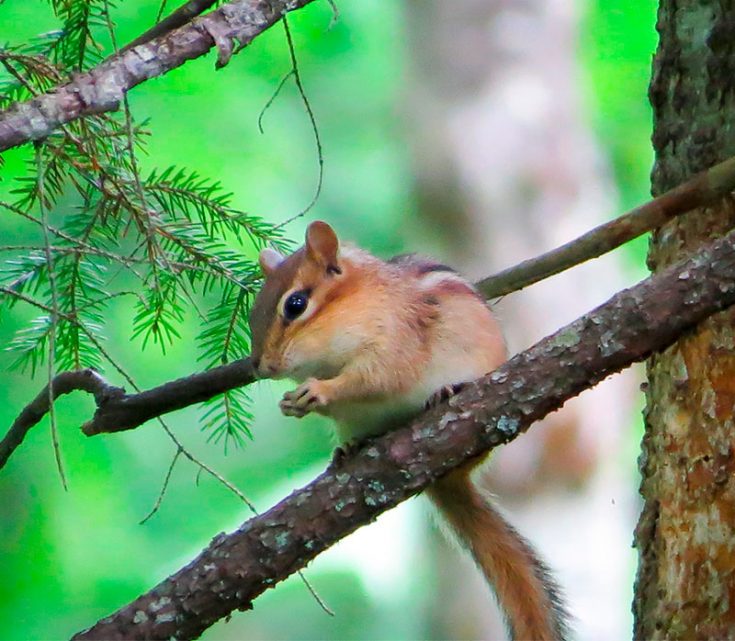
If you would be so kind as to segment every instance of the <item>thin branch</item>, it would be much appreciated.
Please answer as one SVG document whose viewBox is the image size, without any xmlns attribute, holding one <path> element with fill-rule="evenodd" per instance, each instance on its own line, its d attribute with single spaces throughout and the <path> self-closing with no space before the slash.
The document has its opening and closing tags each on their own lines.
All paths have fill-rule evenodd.
<svg viewBox="0 0 735 641">
<path fill-rule="evenodd" d="M 166 10 L 167 0 L 162 0 L 157 13 L 155 21 L 156 23 L 162 20 L 163 14 Z"/>
<path fill-rule="evenodd" d="M 292 68 L 281 80 L 269 99 L 265 104 L 258 115 L 257 124 L 260 134 L 264 134 L 263 121 L 265 115 L 279 95 L 288 80 L 290 79 L 294 72 Z"/>
<path fill-rule="evenodd" d="M 221 475 L 202 461 L 197 458 L 188 451 L 166 423 L 159 417 L 157 419 L 164 430 L 180 451 L 183 456 L 202 470 L 206 472 L 234 494 L 244 503 L 253 514 L 258 514 L 254 505 L 240 490 Z"/>
<path fill-rule="evenodd" d="M 85 252 L 103 256 L 115 261 L 128 264 L 145 262 L 131 257 L 125 257 L 93 246 L 50 225 L 45 227 L 56 236 L 65 240 L 85 250 Z M 43 227 L 42 221 L 29 213 L 14 205 L 0 200 L 0 206 L 30 221 L 39 226 Z"/>
<path fill-rule="evenodd" d="M 200 57 L 216 46 L 218 51 L 217 68 L 225 66 L 235 51 L 241 49 L 289 12 L 310 4 L 313 0 L 232 0 L 213 11 L 165 35 L 123 52 L 103 62 L 87 72 L 76 76 L 73 81 L 55 88 L 26 102 L 16 104 L 0 114 L 0 152 L 27 142 L 44 138 L 61 125 L 88 115 L 117 110 L 125 94 L 134 87 L 152 78 L 162 75 L 192 59 Z"/>
<path fill-rule="evenodd" d="M 421 415 L 408 426 L 377 438 L 262 515 L 251 519 L 230 535 L 219 534 L 195 560 L 125 607 L 72 638 L 78 641 L 92 639 L 194 639 L 220 618 L 252 607 L 252 599 L 306 564 L 332 544 L 468 460 L 517 437 L 534 422 L 613 373 L 670 345 L 704 318 L 735 303 L 735 231 L 687 259 L 615 296 L 611 300 L 515 357 L 490 374 L 470 384 L 448 402 Z"/>
<path fill-rule="evenodd" d="M 588 260 L 598 257 L 662 225 L 673 218 L 697 208 L 706 206 L 735 191 L 735 157 L 731 157 L 707 170 L 700 172 L 687 181 L 621 216 L 590 231 L 576 239 L 554 250 L 523 262 L 485 279 L 476 284 L 480 292 L 489 300 L 521 289 Z"/>
<path fill-rule="evenodd" d="M 147 521 L 157 513 L 162 503 L 164 496 L 169 484 L 175 465 L 183 451 L 182 447 L 177 447 L 164 479 L 160 492 L 151 510 L 139 523 L 141 525 L 145 524 Z"/>
<path fill-rule="evenodd" d="M 64 490 L 68 490 L 67 482 L 60 450 L 53 391 L 52 386 L 55 375 L 56 341 L 59 313 L 58 292 L 52 258 L 48 225 L 47 213 L 45 205 L 45 192 L 44 185 L 45 167 L 43 163 L 41 143 L 35 143 L 35 159 L 37 178 L 38 201 L 41 217 L 44 246 L 47 267 L 52 310 L 49 320 L 47 374 L 48 406 L 50 428 L 54 455 L 58 471 Z"/>
<path fill-rule="evenodd" d="M 12 283 L 11 286 L 0 286 L 0 292 L 24 302 L 36 308 L 44 311 L 51 315 L 53 312 L 53 308 L 24 294 L 13 289 L 12 290 Z M 59 313 L 59 316 L 70 322 L 74 323 L 75 322 L 73 317 L 67 314 Z"/>
<path fill-rule="evenodd" d="M 0 54 L 0 63 L 31 95 L 35 97 L 38 93 L 31 83 L 29 83 L 21 73 L 17 71 L 7 58 L 6 56 Z"/>
<path fill-rule="evenodd" d="M 284 14 L 282 22 L 287 41 L 288 48 L 292 66 L 291 71 L 295 83 L 308 117 L 311 126 L 315 141 L 317 153 L 318 169 L 318 175 L 316 188 L 311 200 L 301 211 L 278 225 L 273 230 L 279 229 L 287 225 L 291 222 L 303 216 L 311 210 L 317 202 L 322 190 L 324 175 L 324 164 L 323 149 L 320 135 L 315 116 L 304 88 L 297 60 L 293 38 L 288 23 L 287 16 Z M 281 90 L 279 85 L 277 91 Z"/>
<path fill-rule="evenodd" d="M 332 17 L 329 25 L 329 29 L 333 28 L 335 24 L 339 21 L 340 17 L 340 12 L 338 7 L 336 4 L 335 0 L 327 0 L 329 5 L 332 10 Z"/>
<path fill-rule="evenodd" d="M 111 398 L 104 404 L 99 405 L 92 420 L 82 426 L 83 432 L 89 436 L 105 432 L 115 432 L 133 429 L 147 421 L 172 411 L 205 401 L 234 388 L 244 386 L 254 382 L 255 378 L 249 357 L 231 363 L 169 382 L 141 393 Z"/>
</svg>

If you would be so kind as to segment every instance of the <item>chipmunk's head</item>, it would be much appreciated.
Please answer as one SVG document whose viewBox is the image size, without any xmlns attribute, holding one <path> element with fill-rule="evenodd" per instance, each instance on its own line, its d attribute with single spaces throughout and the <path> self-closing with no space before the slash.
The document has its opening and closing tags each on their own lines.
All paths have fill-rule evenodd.
<svg viewBox="0 0 735 641">
<path fill-rule="evenodd" d="M 327 223 L 317 221 L 310 224 L 306 232 L 305 245 L 286 258 L 272 249 L 263 249 L 258 259 L 265 278 L 263 288 L 256 297 L 250 316 L 252 343 L 252 361 L 258 375 L 265 378 L 291 377 L 296 380 L 331 372 L 343 364 L 335 362 L 328 344 L 335 331 L 333 314 L 324 314 L 325 310 L 338 303 L 340 286 L 344 283 L 343 265 L 339 255 L 339 242 L 334 231 Z"/>
</svg>

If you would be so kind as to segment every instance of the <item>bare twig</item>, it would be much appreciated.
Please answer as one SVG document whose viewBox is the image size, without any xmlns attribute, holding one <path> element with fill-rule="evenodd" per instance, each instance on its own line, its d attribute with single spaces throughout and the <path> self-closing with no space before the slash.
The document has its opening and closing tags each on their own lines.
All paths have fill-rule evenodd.
<svg viewBox="0 0 735 641">
<path fill-rule="evenodd" d="M 56 276 L 53 265 L 45 200 L 45 188 L 44 184 L 45 170 L 42 154 L 42 144 L 37 142 L 35 146 L 35 160 L 37 176 L 37 186 L 39 206 L 41 217 L 45 254 L 48 273 L 52 312 L 49 316 L 47 375 L 48 405 L 50 427 L 53 449 L 58 472 L 64 489 L 69 490 L 64 469 L 59 443 L 58 431 L 52 386 L 55 375 L 56 341 L 59 314 L 58 293 L 56 282 Z"/>
<path fill-rule="evenodd" d="M 285 13 L 282 21 L 286 38 L 292 66 L 291 71 L 295 83 L 308 117 L 314 136 L 317 154 L 318 170 L 317 184 L 311 200 L 301 211 L 276 226 L 274 230 L 280 229 L 309 212 L 314 206 L 318 200 L 322 190 L 324 175 L 324 160 L 321 139 L 315 116 L 304 88 L 297 60 L 293 38 L 288 23 Z M 280 91 L 281 85 L 276 91 Z M 271 100 L 275 99 L 276 93 Z"/>
<path fill-rule="evenodd" d="M 418 417 L 411 425 L 378 438 L 260 516 L 251 519 L 230 535 L 218 534 L 198 558 L 142 596 L 73 638 L 77 639 L 191 639 L 232 611 L 249 609 L 253 598 L 300 568 L 332 544 L 469 459 L 517 437 L 534 422 L 609 375 L 668 346 L 703 319 L 735 303 L 735 231 L 691 257 L 619 294 L 604 304 L 507 362 L 494 372 L 470 384 L 448 402 Z"/>
<path fill-rule="evenodd" d="M 260 134 L 264 134 L 263 121 L 265 115 L 279 95 L 288 80 L 290 79 L 294 72 L 292 68 L 281 80 L 272 94 L 261 110 L 258 116 L 257 124 Z"/>
<path fill-rule="evenodd" d="M 160 491 L 158 496 L 153 506 L 147 515 L 138 523 L 141 525 L 145 524 L 148 520 L 156 514 L 160 508 L 164 496 L 167 489 L 174 469 L 179 457 L 183 451 L 181 447 L 176 447 L 175 453 L 169 466 Z"/>
<path fill-rule="evenodd" d="M 162 21 L 161 20 L 166 9 L 167 4 L 167 0 L 161 0 L 161 4 L 159 5 L 159 9 L 158 9 L 155 21 L 156 23 L 160 21 Z"/>
<path fill-rule="evenodd" d="M 660 226 L 671 219 L 696 208 L 707 206 L 735 190 L 735 156 L 697 174 L 687 181 L 656 198 L 556 249 L 540 256 L 530 259 L 487 278 L 476 284 L 480 292 L 488 299 L 496 298 L 521 289 L 576 265 L 606 253 L 619 246 Z"/>
<path fill-rule="evenodd" d="M 329 30 L 339 21 L 340 16 L 340 12 L 338 7 L 336 4 L 335 0 L 327 0 L 329 5 L 332 10 L 332 17 L 330 21 Z"/>
<path fill-rule="evenodd" d="M 258 514 L 254 504 L 234 485 L 205 463 L 193 455 L 186 449 L 167 424 L 159 417 L 157 419 L 168 436 L 173 442 L 184 457 L 194 464 L 199 467 L 199 470 L 206 472 L 240 499 L 248 508 L 254 514 Z"/>
</svg>

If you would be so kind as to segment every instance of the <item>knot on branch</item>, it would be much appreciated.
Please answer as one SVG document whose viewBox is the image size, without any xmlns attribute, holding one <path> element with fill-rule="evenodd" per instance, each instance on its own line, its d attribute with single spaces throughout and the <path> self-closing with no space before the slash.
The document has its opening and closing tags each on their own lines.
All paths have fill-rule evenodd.
<svg viewBox="0 0 735 641">
<path fill-rule="evenodd" d="M 16 419 L 5 437 L 0 442 L 0 468 L 2 468 L 11 454 L 22 442 L 29 430 L 39 422 L 49 412 L 51 403 L 61 396 L 77 390 L 88 392 L 93 395 L 98 405 L 125 394 L 124 390 L 111 385 L 94 369 L 88 368 L 83 370 L 67 371 L 57 374 L 21 412 Z"/>
</svg>

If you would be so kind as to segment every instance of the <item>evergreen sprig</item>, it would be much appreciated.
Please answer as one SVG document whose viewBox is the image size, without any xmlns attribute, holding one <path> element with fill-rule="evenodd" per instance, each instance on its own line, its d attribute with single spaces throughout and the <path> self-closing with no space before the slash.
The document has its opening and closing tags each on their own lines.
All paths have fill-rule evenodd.
<svg viewBox="0 0 735 641">
<path fill-rule="evenodd" d="M 73 70 L 82 70 L 100 61 L 102 52 L 102 48 L 97 39 L 97 33 L 103 32 L 106 27 L 105 8 L 105 0 L 51 0 L 51 5 L 57 18 L 61 19 L 62 25 L 60 35 L 55 41 L 50 56 L 53 61 L 66 69 Z"/>
<path fill-rule="evenodd" d="M 13 179 L 12 202 L 0 203 L 0 207 L 18 218 L 22 235 L 33 240 L 24 247 L 0 247 L 0 302 L 6 311 L 20 304 L 34 309 L 35 315 L 5 347 L 16 354 L 15 365 L 34 373 L 46 361 L 53 332 L 54 364 L 58 370 L 111 365 L 119 372 L 122 368 L 103 347 L 113 315 L 132 314 L 131 340 L 145 349 L 155 344 L 165 353 L 185 336 L 184 326 L 198 321 L 201 326 L 195 343 L 201 360 L 207 367 L 229 362 L 249 353 L 248 310 L 261 277 L 254 255 L 267 244 L 286 252 L 290 246 L 279 228 L 233 206 L 233 196 L 218 182 L 185 167 L 171 166 L 141 175 L 137 154 L 145 150 L 148 134 L 145 122 L 137 123 L 126 106 L 124 115 L 96 115 L 64 126 L 37 146 L 37 150 Z M 45 91 L 98 61 L 106 52 L 101 43 L 111 39 L 110 0 L 48 0 L 59 22 L 59 29 L 25 44 L 0 46 L 0 108 Z M 249 433 L 249 398 L 239 389 L 207 404 L 202 422 L 213 440 L 240 443 Z"/>
<path fill-rule="evenodd" d="M 26 100 L 33 97 L 35 93 L 45 92 L 63 79 L 63 70 L 51 62 L 47 55 L 51 48 L 46 39 L 39 39 L 39 44 L 23 45 L 14 47 L 8 46 L 0 48 L 0 61 L 6 73 L 0 77 L 0 107 L 5 108 L 14 102 Z"/>
<path fill-rule="evenodd" d="M 238 358 L 249 351 L 250 334 L 247 319 L 251 294 L 247 288 L 230 284 L 224 288 L 221 299 L 211 310 L 197 339 L 201 355 L 200 359 L 209 367 L 227 363 Z M 204 415 L 204 428 L 210 431 L 210 440 L 219 441 L 224 437 L 225 447 L 231 439 L 237 444 L 241 444 L 243 435 L 251 436 L 248 425 L 251 418 L 249 398 L 242 388 L 225 393 L 223 400 L 213 399 L 205 404 L 207 410 Z"/>
</svg>

